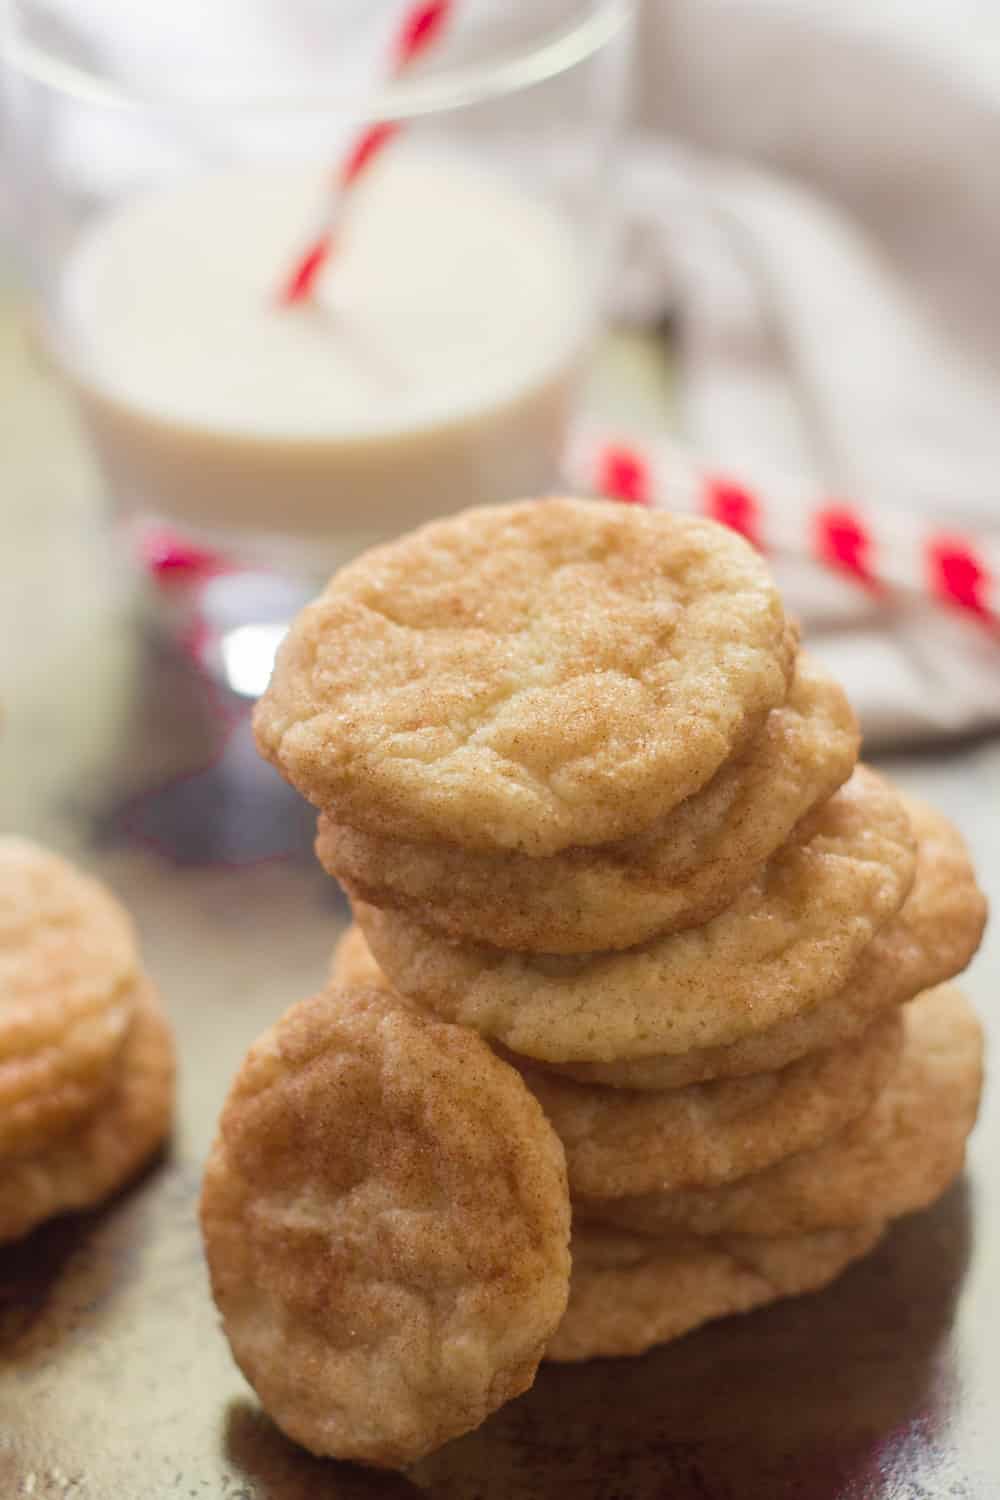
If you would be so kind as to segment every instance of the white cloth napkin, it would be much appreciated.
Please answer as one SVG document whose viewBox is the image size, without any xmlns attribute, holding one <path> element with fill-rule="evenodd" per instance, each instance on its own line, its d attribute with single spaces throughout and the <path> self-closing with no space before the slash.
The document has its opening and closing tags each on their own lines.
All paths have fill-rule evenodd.
<svg viewBox="0 0 1000 1500">
<path fill-rule="evenodd" d="M 1000 534 L 1000 44 L 1000 16 L 972 0 L 954 0 L 946 28 L 920 0 L 882 0 L 839 8 L 811 0 L 649 0 L 641 56 L 644 129 L 627 172 L 625 264 L 618 282 L 619 310 L 637 322 L 677 314 L 682 347 L 681 398 L 685 434 L 704 461 L 761 489 L 801 494 L 804 505 L 829 497 Z M 1000 637 L 926 600 L 906 598 L 888 607 L 813 564 L 783 564 L 780 579 L 814 649 L 844 681 L 859 710 L 869 746 L 971 731 L 1000 725 Z"/>
</svg>

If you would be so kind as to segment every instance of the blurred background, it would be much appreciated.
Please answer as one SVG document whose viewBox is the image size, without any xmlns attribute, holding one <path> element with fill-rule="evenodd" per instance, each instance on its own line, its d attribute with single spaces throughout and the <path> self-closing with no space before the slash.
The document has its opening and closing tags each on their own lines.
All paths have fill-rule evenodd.
<svg viewBox="0 0 1000 1500">
<path fill-rule="evenodd" d="M 1000 11 L 990 2 L 792 0 L 462 0 L 420 6 L 392 0 L 193 0 L 7 0 L 0 126 L 0 824 L 78 857 L 127 899 L 182 1043 L 180 1127 L 168 1168 L 92 1226 L 82 1256 L 70 1230 L 0 1272 L 28 1350 L 0 1400 L 0 1490 L 12 1462 L 3 1424 L 47 1453 L 49 1496 L 86 1471 L 95 1500 L 205 1492 L 277 1500 L 393 1492 L 311 1463 L 258 1420 L 213 1328 L 192 1204 L 224 1088 L 250 1040 L 286 1006 L 321 984 L 347 909 L 312 857 L 313 815 L 254 753 L 247 720 L 290 612 L 357 548 L 446 509 L 559 487 L 714 515 L 765 547 L 812 649 L 842 678 L 862 717 L 868 754 L 949 814 L 968 838 L 986 890 L 1000 897 L 1000 192 Z M 995 1278 L 999 1255 L 993 1100 L 973 1144 L 974 1184 L 899 1234 L 820 1327 L 779 1313 L 767 1362 L 717 1341 L 677 1347 L 656 1364 L 552 1379 L 421 1480 L 443 1496 L 594 1495 L 589 1452 L 611 1455 L 607 1494 L 659 1497 L 667 1468 L 678 1496 L 997 1494 Z M 102 1308 L 100 1347 L 81 1337 L 53 1361 L 47 1341 L 119 1283 Z M 979 958 L 969 989 L 988 1016 L 998 973 L 995 942 Z M 121 1443 L 105 1440 L 112 1406 Z"/>
<path fill-rule="evenodd" d="M 646 0 L 633 47 L 626 0 L 548 0 L 521 13 L 480 0 L 425 7 L 435 22 L 399 66 L 400 6 L 233 0 L 206 16 L 189 0 L 164 11 L 97 0 L 28 0 L 8 7 L 2 230 L 6 517 L 24 550 L 48 506 L 57 536 L 79 525 L 96 540 L 114 519 L 121 544 L 111 586 L 131 587 L 123 555 L 140 564 L 146 603 L 227 687 L 250 696 L 261 690 L 284 619 L 342 558 L 433 513 L 561 484 L 715 513 L 768 547 L 816 649 L 853 690 L 871 747 L 981 732 L 1000 719 L 995 623 L 1000 305 L 993 293 L 1000 215 L 992 180 L 1000 122 L 1000 32 L 993 5 L 963 0 L 947 11 L 912 0 L 837 7 L 814 0 Z M 276 291 L 330 219 L 346 212 L 351 226 L 300 308 L 276 315 Z M 344 192 L 337 179 L 365 132 L 390 117 L 395 136 Z M 76 415 L 48 374 L 60 369 L 76 394 Z"/>
</svg>

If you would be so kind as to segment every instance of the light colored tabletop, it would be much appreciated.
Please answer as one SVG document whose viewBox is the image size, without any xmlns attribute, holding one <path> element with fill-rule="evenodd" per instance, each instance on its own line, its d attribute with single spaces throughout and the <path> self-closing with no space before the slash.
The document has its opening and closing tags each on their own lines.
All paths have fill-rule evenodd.
<svg viewBox="0 0 1000 1500">
<path fill-rule="evenodd" d="M 73 1500 L 158 1500 L 219 1495 L 229 1500 L 324 1500 L 329 1497 L 432 1495 L 473 1500 L 547 1496 L 690 1500 L 851 1500 L 950 1495 L 992 1500 L 1000 1494 L 1000 1114 L 992 1093 L 973 1148 L 969 1178 L 932 1211 L 896 1226 L 877 1253 L 824 1294 L 709 1328 L 642 1360 L 543 1370 L 531 1394 L 399 1480 L 308 1459 L 273 1430 L 232 1365 L 209 1298 L 194 1215 L 199 1174 L 228 1081 L 250 1040 L 285 1007 L 318 986 L 346 910 L 310 857 L 311 815 L 252 754 L 243 706 L 218 694 L 157 632 L 109 535 L 97 481 L 66 401 L 30 349 L 17 300 L 9 294 L 0 312 L 0 825 L 53 844 L 106 878 L 135 912 L 147 961 L 177 1026 L 181 1064 L 178 1130 L 168 1156 L 106 1210 L 52 1225 L 0 1255 L 0 1495 Z M 1000 897 L 1000 742 L 993 739 L 885 761 L 901 783 L 937 801 L 967 833 L 988 891 Z M 652 354 L 624 344 L 608 352 L 601 377 L 601 400 L 654 421 L 663 402 L 662 375 Z M 994 1028 L 1000 948 L 994 939 L 971 971 L 967 987 Z"/>
</svg>

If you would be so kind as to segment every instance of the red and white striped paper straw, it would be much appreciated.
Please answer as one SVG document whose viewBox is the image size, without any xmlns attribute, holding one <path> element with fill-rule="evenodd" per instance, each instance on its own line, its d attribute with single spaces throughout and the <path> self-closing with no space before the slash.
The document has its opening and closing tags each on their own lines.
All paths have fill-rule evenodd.
<svg viewBox="0 0 1000 1500">
<path fill-rule="evenodd" d="M 766 494 L 742 481 L 712 471 L 679 445 L 665 439 L 638 442 L 588 428 L 577 429 L 568 446 L 563 471 L 564 482 L 571 491 L 690 514 L 701 514 L 734 528 L 765 553 L 810 559 L 849 579 L 889 605 L 894 594 L 919 595 L 956 608 L 993 631 L 1000 629 L 1000 537 L 955 529 L 885 508 L 821 499 L 813 503 Z M 188 545 L 180 535 L 159 527 L 143 538 L 141 550 L 147 569 L 162 583 L 197 583 L 233 567 L 217 555 Z"/>
<path fill-rule="evenodd" d="M 377 121 L 364 128 L 355 139 L 333 174 L 330 198 L 325 216 L 315 236 L 291 268 L 279 289 L 279 302 L 287 307 L 310 300 L 319 276 L 333 252 L 346 200 L 351 189 L 399 130 L 399 122 Z M 394 78 L 405 72 L 440 36 L 451 15 L 454 0 L 422 0 L 407 7 L 402 17 L 390 52 L 389 77 Z"/>
<path fill-rule="evenodd" d="M 888 600 L 893 592 L 919 593 L 960 609 L 995 629 L 1000 625 L 1000 538 L 951 528 L 893 510 L 834 499 L 798 502 L 779 498 L 709 470 L 678 445 L 662 439 L 639 442 L 584 428 L 570 441 L 565 476 L 574 489 L 627 502 L 705 515 L 737 530 L 763 551 L 812 559 Z"/>
</svg>

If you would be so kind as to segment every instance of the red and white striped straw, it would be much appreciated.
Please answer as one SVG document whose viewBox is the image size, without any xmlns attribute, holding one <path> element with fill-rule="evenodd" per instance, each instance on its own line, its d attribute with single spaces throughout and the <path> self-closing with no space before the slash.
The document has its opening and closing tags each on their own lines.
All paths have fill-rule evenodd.
<svg viewBox="0 0 1000 1500">
<path fill-rule="evenodd" d="M 829 499 L 808 502 L 762 494 L 745 484 L 708 470 L 676 444 L 660 439 L 639 442 L 584 428 L 573 434 L 564 462 L 565 481 L 578 492 L 602 495 L 626 502 L 706 515 L 737 530 L 763 551 L 810 559 L 849 578 L 888 603 L 894 592 L 916 593 L 956 607 L 995 630 L 1000 629 L 1000 538 L 942 527 L 895 511 Z M 359 133 L 332 176 L 330 198 L 322 224 L 281 285 L 278 300 L 287 307 L 308 301 L 333 251 L 349 192 L 400 129 L 398 122 L 374 122 Z M 451 18 L 455 0 L 420 0 L 404 10 L 389 55 L 389 77 L 398 77 L 437 41 Z M 193 566 L 182 547 L 183 561 L 174 567 L 174 549 L 161 546 L 149 566 L 159 577 L 204 575 L 225 566 L 210 558 L 211 567 Z"/>
<path fill-rule="evenodd" d="M 293 306 L 311 299 L 320 274 L 333 252 L 346 198 L 350 190 L 400 129 L 398 122 L 382 121 L 372 123 L 360 132 L 333 174 L 331 195 L 326 214 L 316 235 L 299 257 L 282 283 L 278 301 L 285 306 Z M 390 52 L 389 75 L 392 79 L 403 73 L 437 41 L 450 18 L 454 0 L 422 0 L 407 7 L 402 17 Z"/>
<path fill-rule="evenodd" d="M 637 442 L 583 426 L 573 434 L 563 461 L 564 482 L 572 491 L 690 514 L 701 514 L 734 528 L 765 553 L 809 559 L 851 580 L 888 606 L 896 595 L 920 596 L 958 609 L 994 633 L 1000 633 L 1000 535 L 958 530 L 889 509 L 828 499 L 805 503 L 788 484 L 781 494 L 767 493 L 704 466 L 687 450 L 666 439 Z M 143 537 L 141 551 L 147 567 L 161 583 L 198 583 L 233 567 L 224 559 L 192 547 L 171 531 L 158 530 Z"/>
<path fill-rule="evenodd" d="M 566 478 L 576 490 L 638 504 L 706 515 L 739 531 L 763 551 L 811 559 L 854 580 L 860 586 L 888 602 L 894 592 L 918 593 L 958 608 L 995 630 L 1000 626 L 1000 536 L 956 530 L 894 510 L 829 499 L 805 502 L 768 495 L 702 467 L 688 452 L 665 440 L 635 442 L 585 428 L 574 436 L 567 453 Z"/>
</svg>

